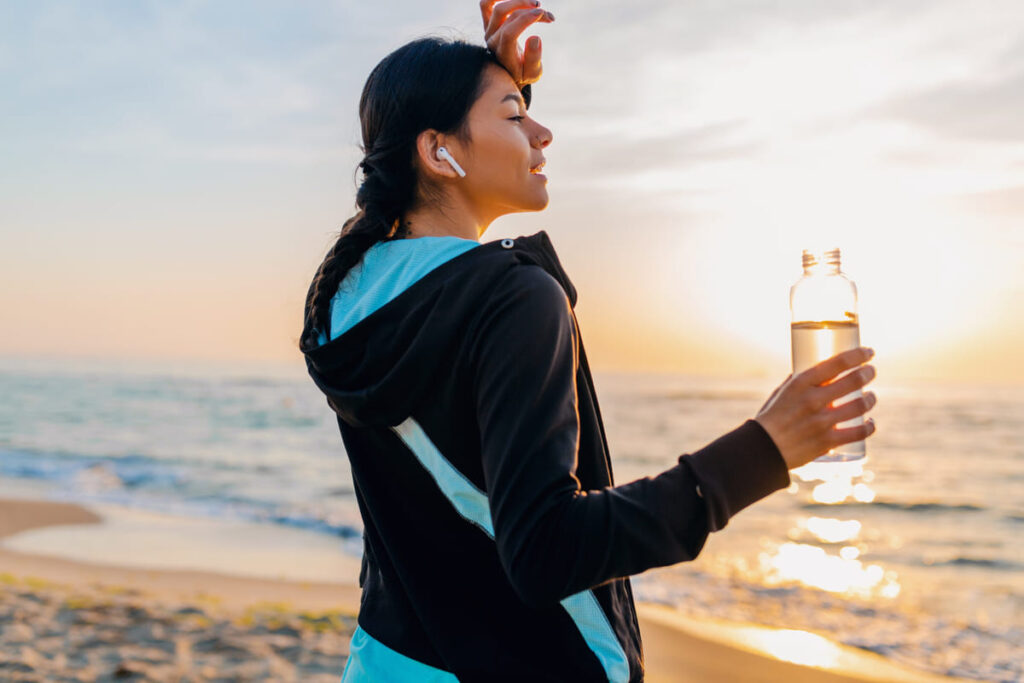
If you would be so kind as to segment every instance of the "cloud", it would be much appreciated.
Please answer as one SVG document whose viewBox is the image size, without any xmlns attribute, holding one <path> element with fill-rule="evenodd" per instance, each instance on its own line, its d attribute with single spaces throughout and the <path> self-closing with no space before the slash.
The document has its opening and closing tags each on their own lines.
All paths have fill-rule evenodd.
<svg viewBox="0 0 1024 683">
<path fill-rule="evenodd" d="M 968 216 L 983 227 L 979 236 L 1000 244 L 1011 250 L 1013 254 L 1001 253 L 1001 257 L 1013 256 L 1024 266 L 1024 232 L 1020 228 L 1024 218 L 1024 184 L 981 192 L 957 194 L 950 197 L 945 201 L 948 206 L 962 215 Z M 1019 281 L 1024 287 L 1024 280 Z"/>
<path fill-rule="evenodd" d="M 965 206 L 994 216 L 1012 218 L 1019 220 L 1024 219 L 1024 185 L 1020 185 L 983 192 L 965 194 L 955 197 L 955 201 Z"/>
<path fill-rule="evenodd" d="M 653 63 L 667 62 L 689 65 L 680 70 L 676 83 L 684 81 L 689 70 L 701 67 L 693 58 L 703 54 L 733 52 L 748 53 L 754 58 L 758 37 L 784 28 L 810 34 L 823 25 L 838 25 L 851 20 L 880 21 L 898 13 L 889 3 L 862 1 L 824 3 L 819 0 L 790 0 L 784 3 L 761 0 L 666 2 L 662 0 L 641 0 L 625 3 L 615 0 L 589 0 L 569 4 L 564 11 L 550 4 L 556 15 L 556 23 L 538 27 L 535 32 L 544 39 L 545 76 L 534 92 L 541 101 L 547 92 L 566 94 L 548 109 L 561 119 L 599 110 L 603 116 L 619 117 L 630 114 L 643 71 Z M 900 4 L 899 12 L 909 12 L 925 3 L 917 0 Z"/>
<path fill-rule="evenodd" d="M 26 158 L 74 151 L 121 156 L 291 162 L 336 157 L 339 147 L 351 143 L 357 130 L 353 120 L 364 75 L 342 67 L 350 50 L 358 57 L 365 36 L 343 30 L 351 11 L 325 6 L 318 11 L 296 12 L 282 3 L 255 3 L 242 12 L 233 4 L 122 5 L 97 12 L 90 5 L 41 3 L 18 19 L 25 28 L 24 36 L 0 26 L 0 41 L 6 45 L 0 56 L 0 82 L 5 92 L 5 126 L 18 140 Z M 4 68 L 4 63 L 19 64 L 19 69 Z"/>
<path fill-rule="evenodd" d="M 607 136 L 589 136 L 588 140 L 576 139 L 563 155 L 557 149 L 548 155 L 557 156 L 560 172 L 567 178 L 584 178 L 590 183 L 604 184 L 613 178 L 640 173 L 672 172 L 707 162 L 749 157 L 760 149 L 761 143 L 749 141 L 742 136 L 744 119 L 736 119 L 697 126 L 666 134 L 638 136 L 625 133 L 616 135 L 611 141 Z"/>
<path fill-rule="evenodd" d="M 943 136 L 962 139 L 998 142 L 1024 142 L 1024 69 L 1002 78 L 981 82 L 976 79 L 952 83 L 892 99 L 865 112 L 869 116 L 898 120 L 924 128 Z"/>
<path fill-rule="evenodd" d="M 972 70 L 969 77 L 952 80 L 917 91 L 890 98 L 865 112 L 869 116 L 906 122 L 949 138 L 993 142 L 1024 142 L 1024 39 L 1018 39 L 996 56 L 991 63 Z"/>
</svg>

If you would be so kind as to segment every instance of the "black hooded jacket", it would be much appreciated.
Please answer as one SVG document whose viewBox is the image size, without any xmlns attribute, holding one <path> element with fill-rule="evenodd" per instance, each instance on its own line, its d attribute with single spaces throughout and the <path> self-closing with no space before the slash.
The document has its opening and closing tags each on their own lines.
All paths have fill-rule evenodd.
<svg viewBox="0 0 1024 683">
<path fill-rule="evenodd" d="M 769 435 L 752 418 L 694 453 L 679 455 L 677 464 L 661 473 L 616 486 L 599 407 L 574 311 L 577 295 L 544 230 L 532 235 L 481 243 L 434 268 L 343 333 L 306 354 L 308 371 L 337 415 L 365 531 L 359 630 L 371 647 L 357 664 L 355 640 L 344 680 L 364 680 L 376 665 L 402 670 L 399 664 L 422 665 L 420 680 L 499 681 L 643 681 L 643 652 L 629 576 L 697 557 L 710 533 L 723 528 L 735 513 L 791 483 L 787 467 Z"/>
</svg>

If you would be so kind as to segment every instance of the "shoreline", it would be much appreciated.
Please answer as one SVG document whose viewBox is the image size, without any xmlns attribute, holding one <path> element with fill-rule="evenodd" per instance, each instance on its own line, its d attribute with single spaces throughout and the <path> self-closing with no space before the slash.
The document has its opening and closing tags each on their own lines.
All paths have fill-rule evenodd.
<svg viewBox="0 0 1024 683">
<path fill-rule="evenodd" d="M 180 568 L 143 567 L 85 561 L 10 549 L 5 543 L 43 529 L 75 533 L 84 540 L 91 533 L 104 532 L 111 523 L 102 506 L 6 497 L 0 499 L 0 581 L 5 593 L 27 601 L 82 604 L 84 609 L 109 609 L 112 595 L 124 606 L 198 615 L 237 638 L 247 637 L 254 657 L 261 656 L 276 668 L 274 674 L 286 680 L 301 673 L 301 681 L 340 676 L 362 593 L 357 583 L 359 561 L 346 563 L 342 572 L 348 581 L 312 581 L 237 575 L 230 572 Z M 678 681 L 789 681 L 793 683 L 844 683 L 880 681 L 932 682 L 964 680 L 918 672 L 896 664 L 879 655 L 835 643 L 808 632 L 686 617 L 667 606 L 638 601 L 637 608 L 645 651 L 646 679 L 650 683 Z M 278 636 L 266 625 L 291 620 L 290 635 L 297 639 L 287 650 L 294 660 L 306 646 L 323 657 L 300 671 L 287 657 L 266 658 L 266 644 L 236 623 L 239 616 L 257 624 L 266 639 Z M 195 659 L 182 658 L 180 644 L 164 665 L 175 671 L 196 664 Z M 332 647 L 312 647 L 313 632 L 322 633 L 325 618 L 331 625 Z M 110 649 L 132 650 L 132 642 L 111 641 Z M 0 662 L 4 661 L 8 631 L 0 637 Z M 247 666 L 245 654 L 236 652 L 232 666 Z M 202 643 L 203 628 L 190 631 L 197 643 Z M 72 596 L 85 590 L 93 597 Z"/>
</svg>

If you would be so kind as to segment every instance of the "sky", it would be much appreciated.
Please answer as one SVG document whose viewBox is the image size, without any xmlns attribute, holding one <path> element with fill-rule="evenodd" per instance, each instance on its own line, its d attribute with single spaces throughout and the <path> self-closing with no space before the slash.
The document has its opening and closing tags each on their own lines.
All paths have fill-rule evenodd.
<svg viewBox="0 0 1024 683">
<path fill-rule="evenodd" d="M 844 272 L 858 285 L 861 343 L 875 348 L 879 378 L 1024 384 L 1024 5 L 1016 0 L 787 1 L 715 0 L 689 2 L 541 0 L 557 21 L 528 30 L 544 40 L 544 76 L 535 86 L 530 114 L 554 132 L 545 154 L 550 203 L 546 211 L 505 216 L 492 223 L 482 241 L 547 231 L 579 294 L 576 312 L 592 368 L 784 378 L 790 371 L 789 288 L 801 277 L 801 249 L 839 246 Z M 483 43 L 478 2 L 60 2 L 33 0 L 0 5 L 0 357 L 183 359 L 302 363 L 297 345 L 308 282 L 354 207 L 359 149 L 358 99 L 367 75 L 380 59 L 407 41 L 432 33 Z"/>
</svg>

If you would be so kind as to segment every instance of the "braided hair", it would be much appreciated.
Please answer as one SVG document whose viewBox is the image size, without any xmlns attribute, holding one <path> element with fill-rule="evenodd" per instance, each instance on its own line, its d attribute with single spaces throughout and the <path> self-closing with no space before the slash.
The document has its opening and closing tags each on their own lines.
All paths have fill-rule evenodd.
<svg viewBox="0 0 1024 683">
<path fill-rule="evenodd" d="M 329 333 L 330 302 L 347 274 L 362 258 L 368 249 L 378 242 L 404 238 L 409 232 L 401 219 L 417 199 L 417 176 L 413 165 L 417 137 L 424 130 L 433 129 L 469 142 L 468 113 L 484 87 L 483 76 L 487 63 L 501 65 L 493 53 L 483 47 L 463 41 L 430 36 L 412 41 L 390 53 L 372 70 L 363 88 L 359 108 L 364 157 L 359 166 L 364 178 L 356 194 L 357 213 L 345 222 L 336 241 L 316 271 L 306 298 L 303 330 L 298 344 L 303 354 L 318 346 L 320 332 Z M 523 97 L 529 103 L 529 86 L 524 86 Z M 432 188 L 423 186 L 424 194 L 433 195 Z"/>
</svg>

